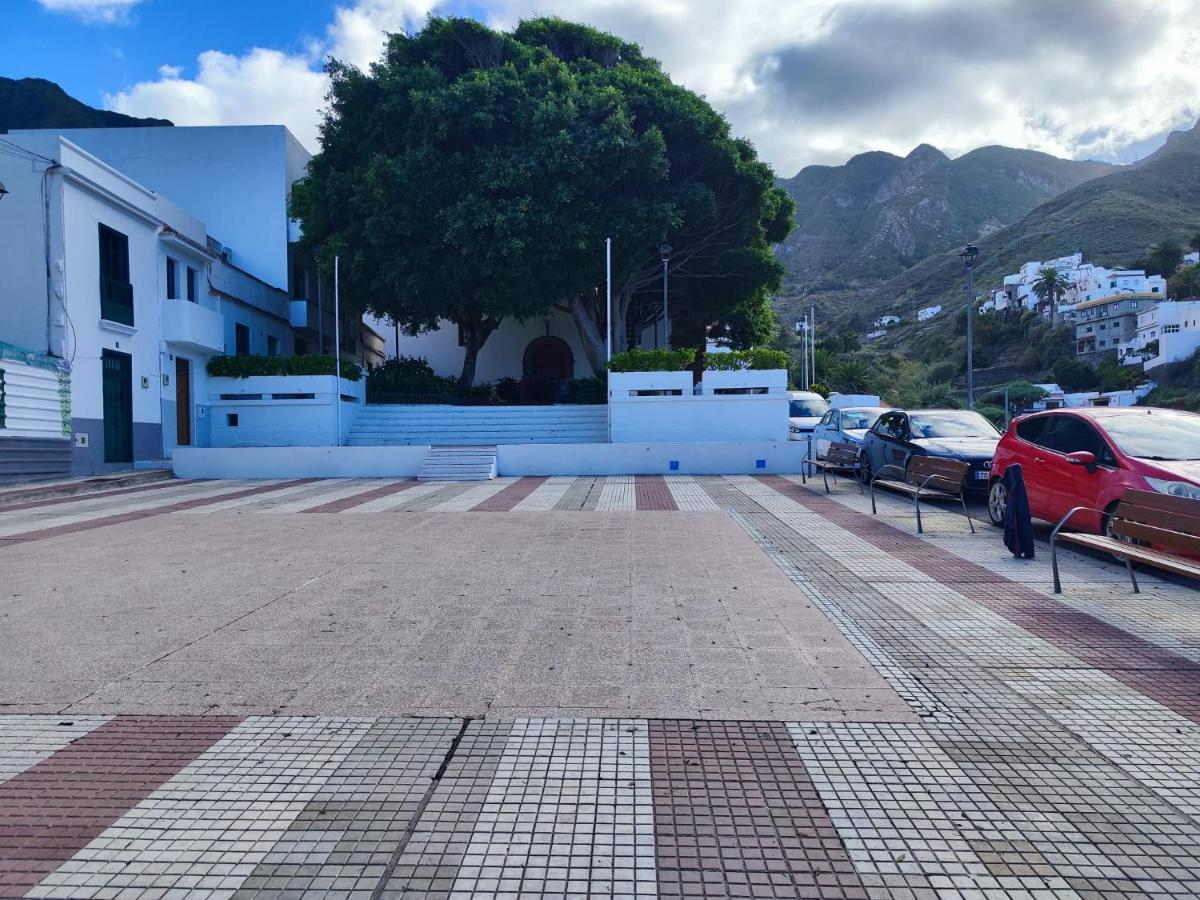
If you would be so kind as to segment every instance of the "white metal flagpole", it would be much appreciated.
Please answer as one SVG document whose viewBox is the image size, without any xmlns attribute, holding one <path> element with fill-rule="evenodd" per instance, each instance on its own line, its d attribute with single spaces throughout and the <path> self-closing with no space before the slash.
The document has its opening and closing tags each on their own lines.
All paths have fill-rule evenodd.
<svg viewBox="0 0 1200 900">
<path fill-rule="evenodd" d="M 612 267 L 611 263 L 612 257 L 612 238 L 606 238 L 606 341 L 606 360 L 611 363 L 612 353 Z M 611 442 L 611 392 L 609 392 L 609 401 L 607 405 L 608 421 L 608 437 Z"/>
<path fill-rule="evenodd" d="M 335 445 L 340 447 L 342 438 L 341 433 L 340 359 L 340 301 L 339 278 L 339 263 L 340 257 L 335 256 L 334 265 L 335 358 L 334 389 L 334 402 L 336 413 L 336 426 Z"/>
<path fill-rule="evenodd" d="M 606 348 L 607 360 L 611 362 L 612 354 L 612 286 L 611 282 L 612 276 L 611 272 L 612 266 L 612 238 L 606 238 Z"/>
</svg>

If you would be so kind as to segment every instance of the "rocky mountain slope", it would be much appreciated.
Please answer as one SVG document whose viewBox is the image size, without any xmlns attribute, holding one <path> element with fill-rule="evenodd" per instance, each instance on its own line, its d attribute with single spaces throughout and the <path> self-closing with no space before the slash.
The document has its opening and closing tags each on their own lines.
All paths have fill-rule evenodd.
<svg viewBox="0 0 1200 900">
<path fill-rule="evenodd" d="M 1116 169 L 1107 163 L 1062 160 L 1039 152 L 994 146 L 981 148 L 954 160 L 930 145 L 921 145 L 904 158 L 879 151 L 856 156 L 842 166 L 810 166 L 780 184 L 797 200 L 797 228 L 778 252 L 789 269 L 789 293 L 851 287 L 893 276 L 930 255 L 998 231 L 1064 191 Z"/>
<path fill-rule="evenodd" d="M 69 96 L 55 82 L 34 78 L 16 79 L 0 77 L 0 132 L 16 129 L 59 128 L 166 126 L 174 124 L 168 120 L 130 117 L 119 113 L 95 109 Z"/>
</svg>

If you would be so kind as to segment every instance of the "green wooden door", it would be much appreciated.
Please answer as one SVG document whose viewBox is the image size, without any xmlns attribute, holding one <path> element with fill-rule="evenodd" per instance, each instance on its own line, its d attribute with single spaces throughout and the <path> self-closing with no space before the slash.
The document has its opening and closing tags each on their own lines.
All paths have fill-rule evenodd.
<svg viewBox="0 0 1200 900">
<path fill-rule="evenodd" d="M 104 459 L 108 463 L 131 463 L 133 459 L 132 434 L 133 419 L 132 408 L 132 371 L 131 356 L 104 349 L 102 358 L 103 376 Z"/>
</svg>

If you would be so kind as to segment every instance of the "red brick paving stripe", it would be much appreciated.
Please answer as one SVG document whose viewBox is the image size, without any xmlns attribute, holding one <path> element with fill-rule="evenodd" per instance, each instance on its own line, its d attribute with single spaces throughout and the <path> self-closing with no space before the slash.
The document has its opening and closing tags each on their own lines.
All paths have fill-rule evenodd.
<svg viewBox="0 0 1200 900">
<path fill-rule="evenodd" d="M 637 475 L 635 479 L 635 505 L 637 510 L 677 510 L 678 507 L 670 491 L 665 479 L 661 476 L 655 476 Z"/>
<path fill-rule="evenodd" d="M 415 480 L 409 480 L 396 483 L 383 485 L 351 496 L 332 501 L 322 505 L 301 510 L 305 513 L 339 513 L 377 499 L 383 498 L 407 489 L 414 487 L 419 483 Z"/>
<path fill-rule="evenodd" d="M 865 898 L 867 894 L 783 723 L 668 720 L 649 720 L 651 779 L 654 809 L 658 895 L 662 898 L 687 897 L 792 897 Z"/>
<path fill-rule="evenodd" d="M 1123 629 L 1053 599 L 1018 582 L 995 573 L 873 517 L 848 508 L 778 476 L 758 476 L 762 482 L 878 548 L 893 555 L 965 597 L 1001 615 L 1028 632 L 1042 638 L 1193 722 L 1200 723 L 1200 663 L 1171 651 Z M 1003 545 L 997 539 L 997 553 Z"/>
<path fill-rule="evenodd" d="M 169 513 L 183 511 L 202 506 L 276 491 L 284 488 L 306 484 L 321 480 L 314 478 L 304 478 L 268 485 L 262 485 L 207 497 L 188 499 L 145 510 L 138 510 L 6 536 L 0 539 L 0 547 L 45 539 L 92 529 L 114 525 Z"/>
<path fill-rule="evenodd" d="M 531 494 L 548 479 L 543 476 L 529 476 L 523 477 L 471 508 L 471 512 L 480 511 L 500 512 L 510 511 L 520 502 Z"/>
<path fill-rule="evenodd" d="M 73 856 L 130 809 L 143 800 L 229 732 L 241 719 L 233 717 L 120 716 L 101 726 L 0 785 L 0 896 L 20 896 Z"/>
<path fill-rule="evenodd" d="M 68 503 L 92 500 L 181 486 L 197 483 L 198 479 L 173 479 L 146 485 L 135 486 L 105 491 L 85 492 L 72 495 L 0 506 L 0 513 Z"/>
</svg>

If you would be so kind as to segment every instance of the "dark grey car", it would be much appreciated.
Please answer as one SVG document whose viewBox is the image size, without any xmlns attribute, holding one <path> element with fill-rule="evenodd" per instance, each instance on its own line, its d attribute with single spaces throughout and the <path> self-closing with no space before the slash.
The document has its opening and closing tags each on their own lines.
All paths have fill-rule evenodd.
<svg viewBox="0 0 1200 900">
<path fill-rule="evenodd" d="M 1001 434 L 987 419 L 975 412 L 962 410 L 893 410 L 882 415 L 865 435 L 860 453 L 862 478 L 867 481 L 885 465 L 906 467 L 911 456 L 922 455 L 967 461 L 971 466 L 966 485 L 968 490 L 986 492 L 993 457 Z"/>
</svg>

